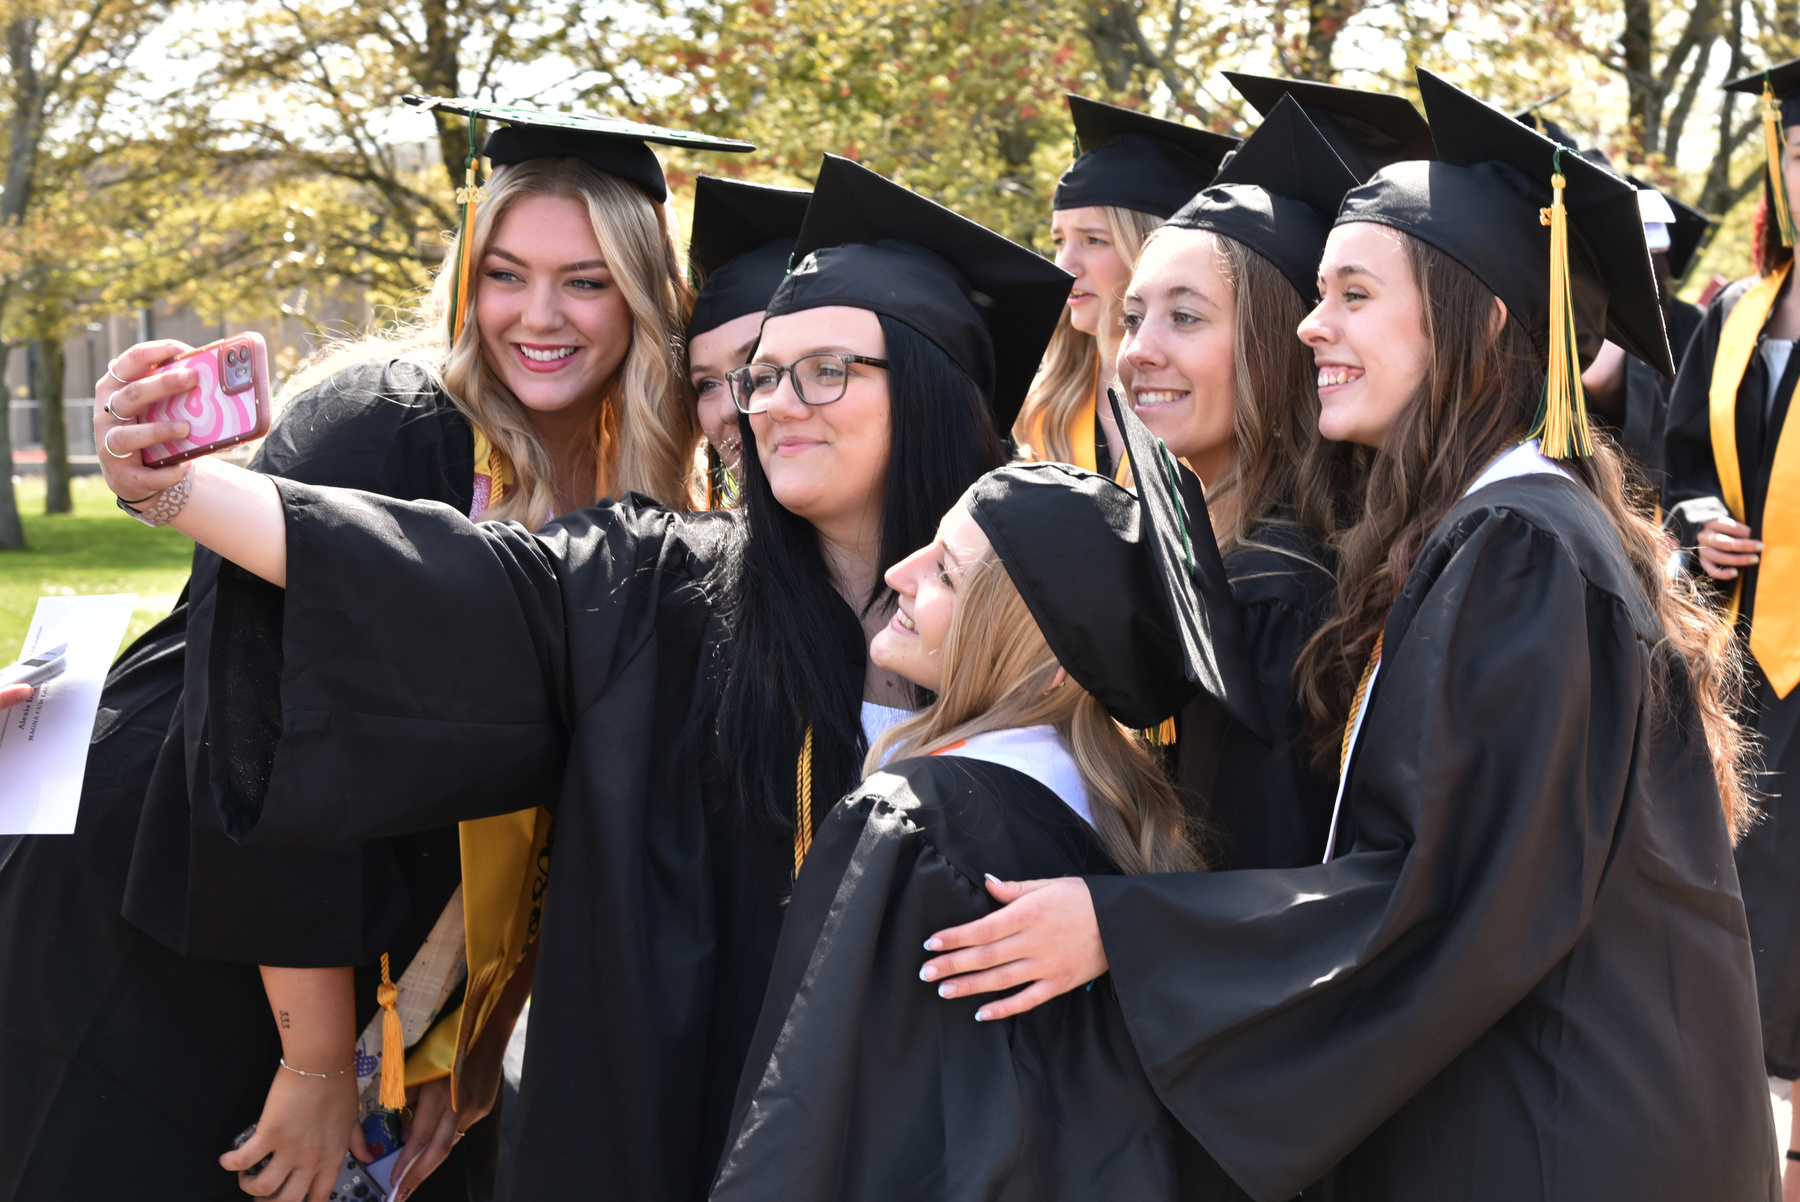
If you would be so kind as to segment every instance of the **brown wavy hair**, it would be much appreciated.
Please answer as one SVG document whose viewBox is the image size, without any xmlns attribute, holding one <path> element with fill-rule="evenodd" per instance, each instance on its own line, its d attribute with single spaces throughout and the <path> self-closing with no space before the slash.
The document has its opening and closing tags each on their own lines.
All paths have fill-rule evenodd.
<svg viewBox="0 0 1800 1202">
<path fill-rule="evenodd" d="M 1064 306 L 1037 373 L 1011 432 L 1024 457 L 1042 461 L 1073 462 L 1074 454 L 1071 427 L 1083 404 L 1094 401 L 1100 350 L 1098 338 L 1073 328 L 1068 307 Z M 1116 247 L 1127 266 L 1134 269 L 1148 237 L 1162 224 L 1162 219 L 1151 214 L 1113 206 L 1102 206 Z M 1102 298 L 1102 321 L 1107 320 L 1107 298 Z"/>
<path fill-rule="evenodd" d="M 1315 761 L 1321 769 L 1335 771 L 1354 689 L 1391 609 L 1429 536 L 1486 466 L 1525 435 L 1536 413 L 1546 362 L 1521 324 L 1509 314 L 1497 332 L 1493 328 L 1495 295 L 1461 264 L 1406 233 L 1398 231 L 1421 295 L 1430 359 L 1418 391 L 1390 431 L 1371 464 L 1361 517 L 1335 540 L 1339 563 L 1338 610 L 1306 646 L 1296 667 L 1302 699 L 1308 708 Z M 1734 716 L 1743 683 L 1729 626 L 1701 598 L 1692 580 L 1665 575 L 1667 552 L 1647 496 L 1631 480 L 1617 446 L 1600 434 L 1594 455 L 1565 461 L 1561 465 L 1593 494 L 1610 520 L 1666 635 L 1656 661 L 1662 689 L 1679 661 L 1700 712 L 1726 818 L 1735 839 L 1753 817 L 1746 736 Z"/>
<path fill-rule="evenodd" d="M 1127 873 L 1197 871 L 1205 867 L 1189 833 L 1189 820 L 1159 766 L 1139 737 L 1115 722 L 1100 701 L 1070 677 L 1051 689 L 1060 665 L 1003 565 L 990 548 L 967 568 L 957 590 L 957 604 L 944 645 L 942 690 L 926 709 L 888 730 L 872 744 L 864 763 L 864 776 L 877 772 L 888 759 L 927 755 L 982 732 L 1037 725 L 1053 725 L 1071 750 L 1090 800 L 1095 828 L 1112 859 Z"/>
</svg>

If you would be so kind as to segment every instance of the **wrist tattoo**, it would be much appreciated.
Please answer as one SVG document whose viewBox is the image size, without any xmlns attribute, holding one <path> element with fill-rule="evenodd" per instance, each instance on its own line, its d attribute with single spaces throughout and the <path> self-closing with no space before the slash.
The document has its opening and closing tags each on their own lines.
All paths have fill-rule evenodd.
<svg viewBox="0 0 1800 1202">
<path fill-rule="evenodd" d="M 279 1010 L 279 1024 L 282 1030 L 290 1030 L 291 1026 L 290 1013 L 285 1010 Z"/>
</svg>

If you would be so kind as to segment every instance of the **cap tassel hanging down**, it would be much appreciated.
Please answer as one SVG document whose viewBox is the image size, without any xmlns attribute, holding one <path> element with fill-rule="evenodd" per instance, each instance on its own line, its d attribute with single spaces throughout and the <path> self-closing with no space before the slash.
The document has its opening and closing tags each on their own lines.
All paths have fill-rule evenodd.
<svg viewBox="0 0 1800 1202">
<path fill-rule="evenodd" d="M 391 979 L 389 953 L 381 955 L 381 981 L 377 991 L 378 1003 L 383 1010 L 381 1075 L 378 1101 L 384 1108 L 397 1111 L 406 1108 L 405 1069 L 406 1051 L 402 1024 L 397 1009 L 398 989 Z"/>
<path fill-rule="evenodd" d="M 454 345 L 464 325 L 470 293 L 471 257 L 469 252 L 478 204 L 487 199 L 486 189 L 477 182 L 478 160 L 476 145 L 476 118 L 471 115 L 468 119 L 469 152 L 465 164 L 465 185 L 455 191 L 455 200 L 461 207 L 460 225 L 457 246 L 457 259 L 452 282 L 450 326 L 450 342 Z"/>
<path fill-rule="evenodd" d="M 1786 248 L 1796 245 L 1796 227 L 1782 169 L 1783 135 L 1779 106 L 1774 95 L 1768 71 L 1765 68 L 1762 98 L 1762 116 L 1768 177 L 1773 197 L 1773 207 L 1782 243 Z"/>
<path fill-rule="evenodd" d="M 1593 454 L 1593 445 L 1581 380 L 1570 280 L 1568 215 L 1564 200 L 1566 181 L 1559 164 L 1566 148 L 1558 147 L 1552 159 L 1553 206 L 1540 212 L 1540 220 L 1551 229 L 1551 260 L 1548 373 L 1539 415 L 1530 436 L 1541 438 L 1541 451 L 1547 458 L 1562 459 Z"/>
</svg>

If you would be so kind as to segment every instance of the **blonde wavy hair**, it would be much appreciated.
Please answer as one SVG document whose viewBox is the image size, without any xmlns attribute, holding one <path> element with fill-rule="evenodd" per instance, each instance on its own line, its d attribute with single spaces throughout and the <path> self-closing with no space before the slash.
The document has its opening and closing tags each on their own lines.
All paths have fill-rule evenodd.
<svg viewBox="0 0 1800 1202">
<path fill-rule="evenodd" d="M 1070 677 L 1051 688 L 1060 665 L 1006 570 L 991 548 L 967 568 L 957 590 L 957 604 L 943 650 L 943 686 L 932 705 L 880 735 L 864 761 L 865 778 L 890 759 L 929 755 L 970 736 L 990 731 L 1039 725 L 1053 725 L 1071 750 L 1091 803 L 1095 828 L 1112 859 L 1127 873 L 1204 870 L 1185 812 L 1154 758 L 1138 737 L 1115 722 L 1100 701 Z"/>
<path fill-rule="evenodd" d="M 1093 401 L 1100 351 L 1098 338 L 1075 329 L 1066 306 L 1060 317 L 1012 432 L 1023 457 L 1042 461 L 1073 462 L 1074 452 L 1071 429 L 1082 406 Z M 1146 240 L 1164 221 L 1153 214 L 1112 206 L 1102 206 L 1114 244 L 1129 270 L 1134 270 Z M 1102 321 L 1116 319 L 1118 298 L 1102 298 Z"/>
<path fill-rule="evenodd" d="M 639 491 L 672 508 L 690 509 L 696 500 L 696 454 L 701 432 L 685 362 L 684 336 L 694 297 L 683 276 L 667 210 L 635 186 L 577 159 L 535 159 L 496 168 L 487 185 L 487 199 L 477 210 L 471 245 L 471 288 L 479 293 L 481 260 L 500 220 L 522 197 L 545 196 L 574 200 L 586 206 L 598 244 L 632 317 L 632 343 L 597 415 L 593 436 L 599 453 L 594 498 Z M 512 519 L 534 528 L 556 509 L 553 457 L 532 426 L 527 409 L 483 361 L 476 305 L 472 295 L 462 331 L 453 346 L 448 341 L 449 302 L 458 249 L 454 242 L 412 321 L 397 331 L 334 344 L 288 382 L 287 393 L 296 393 L 353 364 L 384 357 L 405 359 L 424 369 L 507 462 L 515 481 L 502 500 L 485 510 L 485 519 Z"/>
</svg>

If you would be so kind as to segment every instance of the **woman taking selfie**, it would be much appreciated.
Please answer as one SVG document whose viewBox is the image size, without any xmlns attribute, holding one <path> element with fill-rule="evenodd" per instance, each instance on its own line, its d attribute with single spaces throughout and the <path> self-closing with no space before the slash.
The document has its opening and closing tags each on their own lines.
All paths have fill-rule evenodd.
<svg viewBox="0 0 1800 1202">
<path fill-rule="evenodd" d="M 1040 988 L 982 1004 L 991 1021 L 1108 973 L 1148 1078 L 1178 1120 L 1253 1198 L 1288 1198 L 1335 1166 L 1337 1197 L 1380 1199 L 1769 1199 L 1776 1186 L 1750 951 L 1730 850 L 1746 818 L 1725 631 L 1684 586 L 1667 581 L 1655 526 L 1622 500 L 1619 452 L 1589 438 L 1577 374 L 1604 337 L 1665 368 L 1668 358 L 1633 189 L 1422 70 L 1418 74 L 1441 162 L 1393 164 L 1347 196 L 1320 265 L 1321 303 L 1300 328 L 1320 370 L 1322 433 L 1375 448 L 1364 514 L 1342 539 L 1338 609 L 1301 658 L 1302 681 L 1344 763 L 1340 811 L 1322 865 L 1229 873 L 1101 876 L 1002 887 L 1005 910 L 935 937 L 946 951 L 924 965 L 958 999 L 1037 982 Z"/>
<path fill-rule="evenodd" d="M 1324 849 L 1336 775 L 1314 763 L 1294 668 L 1302 650 L 1334 608 L 1335 576 L 1330 542 L 1349 521 L 1368 457 L 1354 445 L 1320 438 L 1312 353 L 1292 332 L 1316 302 L 1317 263 L 1342 196 L 1357 182 L 1293 100 L 1284 98 L 1209 186 L 1150 237 L 1126 293 L 1119 369 L 1122 386 L 1141 420 L 1205 482 L 1208 508 L 1243 621 L 1262 696 L 1264 727 L 1256 734 L 1237 724 L 1218 725 L 1215 706 L 1203 695 L 1178 724 L 1177 764 L 1183 785 L 1206 804 L 1209 856 L 1217 867 L 1290 867 L 1317 862 Z"/>
<path fill-rule="evenodd" d="M 896 619 L 871 643 L 871 658 L 937 695 L 934 703 L 871 746 L 862 784 L 831 812 L 796 887 L 712 1202 L 991 1198 L 1152 1201 L 1185 1197 L 1179 1165 L 1194 1149 L 1147 1082 L 1110 989 L 1067 992 L 1013 1023 L 985 1022 L 976 1002 L 944 1004 L 919 975 L 920 943 L 941 926 L 978 917 L 993 908 L 982 881 L 1070 873 L 1193 872 L 1203 866 L 1184 812 L 1136 729 L 1156 725 L 1193 695 L 1197 664 L 1180 632 L 1206 611 L 1232 607 L 1197 480 L 1170 460 L 1128 408 L 1116 413 L 1142 497 L 1068 464 L 1011 465 L 979 480 L 941 522 L 935 541 L 887 573 L 899 597 Z M 1254 705 L 1246 664 L 1222 673 Z"/>
<path fill-rule="evenodd" d="M 568 514 L 535 536 L 515 524 L 462 522 L 452 509 L 279 481 L 208 460 L 173 470 L 109 463 L 110 485 L 164 519 L 262 580 L 222 579 L 224 595 L 285 587 L 283 652 L 307 671 L 285 675 L 272 766 L 217 798 L 224 825 L 259 842 L 329 843 L 419 830 L 506 811 L 516 795 L 555 797 L 556 856 L 536 963 L 512 1197 L 589 1197 L 596 1179 L 634 1200 L 702 1197 L 713 1172 L 791 883 L 825 808 L 852 784 L 866 744 L 861 703 L 908 704 L 913 686 L 864 662 L 867 639 L 892 612 L 880 574 L 919 542 L 964 488 L 1001 458 L 996 419 L 1011 420 L 1069 284 L 1064 272 L 993 234 L 842 159 L 827 158 L 797 246 L 798 264 L 771 301 L 756 361 L 731 376 L 745 439 L 743 508 L 695 516 L 632 498 Z M 128 419 L 173 387 L 127 359 L 114 409 Z M 123 429 L 103 414 L 104 433 L 124 452 L 168 433 L 159 423 Z"/>
<path fill-rule="evenodd" d="M 1014 438 L 1037 460 L 1067 462 L 1112 475 L 1123 450 L 1106 405 L 1097 403 L 1113 382 L 1113 363 L 1101 350 L 1103 314 L 1115 312 L 1145 237 L 1210 181 L 1221 161 L 1238 143 L 1233 138 L 1074 95 L 1066 96 L 1081 153 L 1059 181 L 1054 197 L 1051 230 L 1058 264 L 1077 278 L 1013 432 Z"/>
<path fill-rule="evenodd" d="M 374 1108 L 383 1024 L 375 1017 L 385 955 L 410 1044 L 420 1039 L 428 1012 L 442 1007 L 459 1052 L 473 1044 L 484 997 L 499 997 L 525 940 L 524 914 L 467 906 L 467 951 L 477 954 L 473 972 L 456 956 L 431 983 L 408 974 L 414 951 L 441 922 L 464 928 L 464 896 L 493 896 L 482 883 L 530 873 L 547 827 L 527 810 L 503 820 L 305 852 L 240 848 L 221 830 L 212 791 L 239 771 L 267 771 L 267 733 L 246 726 L 225 737 L 206 717 L 214 702 L 265 716 L 279 707 L 281 616 L 276 592 L 219 605 L 217 558 L 201 550 L 172 654 L 155 658 L 170 677 L 161 729 L 169 734 L 156 770 L 94 815 L 101 824 L 73 842 L 116 845 L 117 868 L 90 871 L 85 892 L 110 899 L 73 930 L 58 924 L 53 945 L 8 935 L 8 980 L 31 980 L 39 957 L 79 948 L 111 984 L 54 1017 L 54 1058 L 74 1065 L 33 1150 L 0 1161 L 23 1168 L 20 1188 L 105 1193 L 116 1172 L 123 1190 L 157 1165 L 196 1197 L 237 1193 L 218 1163 L 240 1170 L 274 1157 L 242 1186 L 255 1195 L 329 1191 L 354 1132 L 375 1152 L 398 1138 L 391 1121 L 355 1131 L 359 1104 Z M 407 338 L 353 344 L 303 380 L 257 456 L 256 469 L 403 498 L 441 501 L 470 516 L 512 515 L 530 526 L 610 492 L 635 489 L 679 503 L 687 494 L 697 427 L 676 347 L 688 306 L 663 205 L 667 188 L 645 139 L 663 131 L 608 123 L 606 132 L 509 124 L 487 141 L 495 172 L 469 229 Z M 99 1099 L 90 1078 L 135 1083 L 164 1076 L 166 1049 L 215 1046 L 231 1048 L 183 1071 L 178 1096 L 133 1089 L 122 1096 L 165 1098 L 168 1113 L 116 1116 L 161 1149 L 147 1159 L 92 1158 L 59 1146 L 59 1129 L 91 1119 Z M 415 1099 L 415 1116 L 402 1193 L 447 1153 L 456 1134 L 444 1064 Z M 69 869 L 57 848 L 34 845 L 0 889 L 24 898 Z M 492 1182 L 492 1123 L 465 1144 L 439 1188 L 460 1188 L 463 1161 Z M 190 349 L 164 342 L 131 349 L 124 360 L 149 365 Z M 495 1057 L 517 1007 L 492 1013 L 484 1057 Z M 100 1031 L 129 1021 L 147 1040 L 98 1043 Z M 496 1075 L 487 1073 L 488 1097 L 463 1104 L 464 1129 L 486 1110 Z M 476 876 L 459 895 L 459 841 Z M 232 1139 L 254 1122 L 257 1133 L 234 1153 Z M 123 463 L 115 434 L 108 463 Z"/>
</svg>

